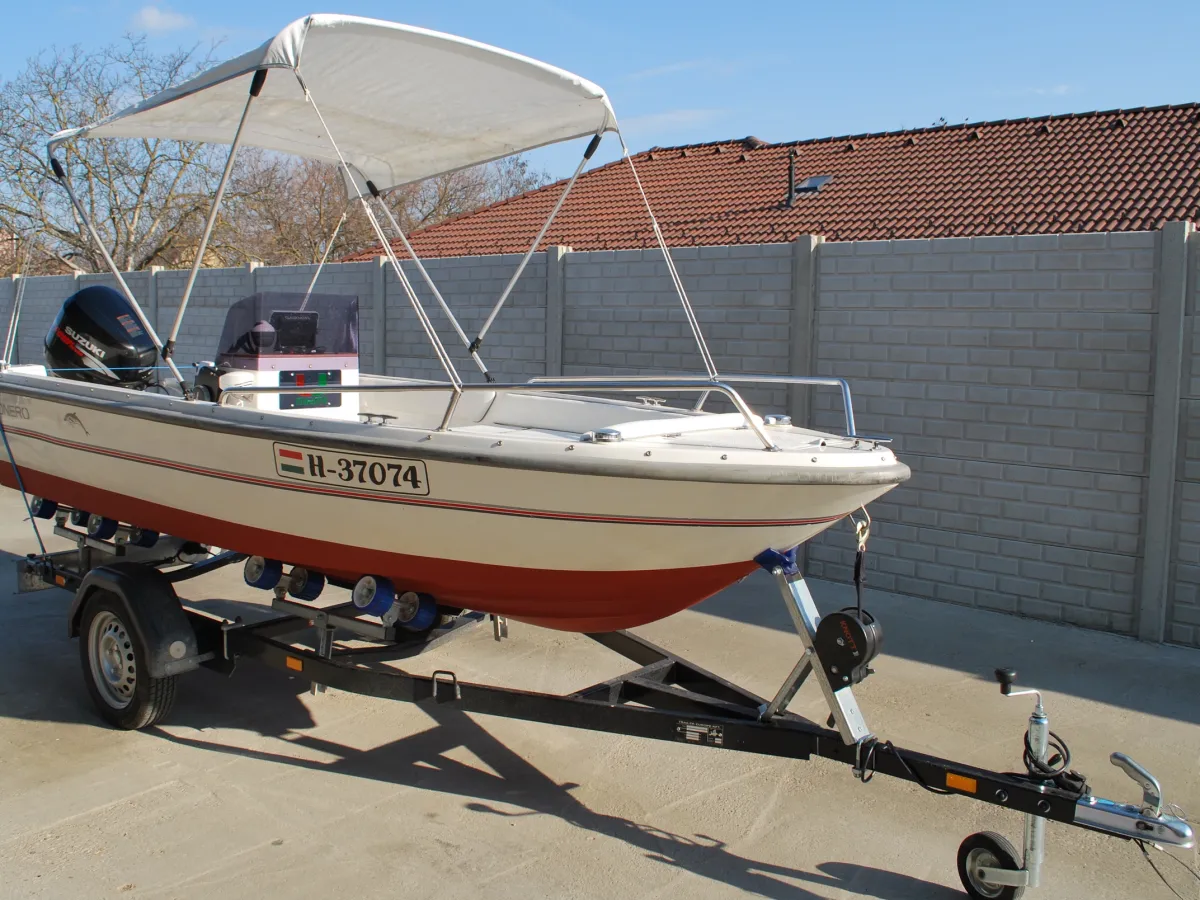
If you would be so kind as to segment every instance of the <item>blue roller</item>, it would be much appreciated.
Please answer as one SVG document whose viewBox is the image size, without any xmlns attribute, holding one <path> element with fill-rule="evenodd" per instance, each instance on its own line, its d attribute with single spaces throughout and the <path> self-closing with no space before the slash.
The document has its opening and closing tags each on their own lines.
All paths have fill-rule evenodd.
<svg viewBox="0 0 1200 900">
<path fill-rule="evenodd" d="M 436 599 L 431 595 L 423 593 L 416 593 L 415 609 L 408 621 L 400 621 L 396 623 L 407 630 L 418 633 L 427 631 L 433 627 L 438 617 L 438 609 Z M 411 592 L 403 596 L 407 598 L 411 597 Z"/>
<path fill-rule="evenodd" d="M 389 579 L 368 575 L 361 578 L 356 584 L 352 592 L 352 600 L 355 606 L 364 613 L 369 615 L 382 616 L 390 610 L 395 599 L 395 587 Z"/>
<path fill-rule="evenodd" d="M 131 533 L 130 542 L 136 546 L 148 548 L 156 545 L 160 537 L 159 532 L 147 529 L 135 528 Z"/>
<path fill-rule="evenodd" d="M 244 568 L 244 579 L 247 584 L 252 587 L 269 590 L 274 588 L 282 578 L 282 563 L 277 560 L 269 560 L 261 557 L 254 556 L 247 558 Z"/>
<path fill-rule="evenodd" d="M 70 514 L 70 523 L 78 527 L 87 527 L 90 515 L 86 510 L 77 509 L 73 509 Z"/>
<path fill-rule="evenodd" d="M 53 518 L 58 508 L 57 502 L 40 497 L 30 497 L 30 509 L 32 516 L 36 518 L 47 519 Z"/>
<path fill-rule="evenodd" d="M 292 569 L 289 577 L 288 592 L 291 596 L 304 601 L 314 601 L 322 592 L 327 582 L 322 574 L 298 567 Z"/>
<path fill-rule="evenodd" d="M 110 519 L 97 514 L 93 514 L 88 517 L 87 528 L 88 534 L 92 537 L 103 540 L 111 539 L 116 534 L 119 524 L 116 520 Z"/>
</svg>

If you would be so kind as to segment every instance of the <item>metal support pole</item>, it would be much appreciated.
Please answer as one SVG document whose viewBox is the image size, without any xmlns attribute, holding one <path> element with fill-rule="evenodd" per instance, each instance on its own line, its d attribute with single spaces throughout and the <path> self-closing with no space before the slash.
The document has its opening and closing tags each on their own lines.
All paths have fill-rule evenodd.
<svg viewBox="0 0 1200 900">
<path fill-rule="evenodd" d="M 1044 857 L 1045 826 L 1047 822 L 1043 817 L 1027 813 L 1025 818 L 1023 848 L 1024 868 L 1027 873 L 1027 887 L 1038 887 L 1040 883 L 1040 872 Z M 1044 710 L 1039 693 L 1036 707 L 1029 721 L 1029 741 L 1032 754 L 1036 762 L 1044 765 L 1047 761 L 1049 732 L 1049 720 Z"/>
<path fill-rule="evenodd" d="M 464 346 L 469 349 L 470 355 L 482 374 L 490 381 L 494 380 L 477 352 L 470 349 L 471 342 L 464 331 L 413 247 L 377 188 L 372 181 L 366 180 L 366 186 L 375 199 L 412 260 Z"/>
<path fill-rule="evenodd" d="M 602 134 L 595 134 L 585 151 L 584 155 L 565 187 L 558 200 L 514 273 L 504 289 L 500 297 L 475 338 L 470 344 L 468 348 L 474 356 L 481 345 L 484 337 L 507 300 L 517 281 L 546 234 L 586 164 L 593 156 L 601 141 Z"/>
<path fill-rule="evenodd" d="M 682 306 L 708 374 L 714 380 L 718 378 L 718 372 L 707 345 L 679 274 L 676 268 L 659 225 L 648 200 L 622 133 L 618 129 L 617 133 L 624 156 L 629 165 L 636 186 L 650 219 L 652 229 L 665 260 L 669 275 L 680 299 Z"/>
<path fill-rule="evenodd" d="M 16 331 L 26 282 L 26 278 L 24 274 L 13 275 L 13 282 L 14 286 L 12 307 L 10 311 L 10 319 L 3 349 L 3 357 L 0 361 L 6 366 L 11 366 L 16 337 Z"/>
<path fill-rule="evenodd" d="M 873 736 L 867 725 L 851 688 L 832 685 L 816 655 L 815 639 L 820 616 L 803 576 L 798 572 L 789 573 L 781 567 L 774 567 L 771 572 L 783 597 L 794 626 L 805 648 L 805 653 L 761 716 L 765 721 L 783 711 L 810 672 L 816 678 L 844 742 L 848 745 L 856 745 Z"/>
<path fill-rule="evenodd" d="M 343 212 L 328 241 L 318 266 L 311 279 L 305 294 L 300 310 L 304 310 L 315 287 L 316 283 L 323 268 L 326 263 L 341 228 L 348 217 L 349 209 L 343 210 Z"/>
<path fill-rule="evenodd" d="M 65 169 L 58 159 L 52 156 L 50 162 L 55 176 L 64 187 L 75 210 L 117 282 L 122 292 L 129 301 L 140 323 L 179 383 L 183 385 L 182 375 L 165 352 L 164 346 L 155 329 L 146 316 L 74 191 Z"/>
<path fill-rule="evenodd" d="M 267 69 L 259 69 L 254 74 L 245 106 L 231 144 L 229 153 L 199 245 L 183 292 L 178 310 L 170 333 L 162 351 L 163 356 L 178 378 L 178 373 L 171 359 L 182 322 L 216 219 L 236 158 L 241 141 L 241 136 L 254 100 L 258 97 L 265 83 Z"/>
<path fill-rule="evenodd" d="M 379 222 L 366 198 L 361 192 L 351 174 L 351 170 L 302 77 L 296 72 L 296 76 L 307 102 L 311 105 L 330 143 L 338 157 L 342 170 L 347 176 L 386 256 L 406 294 L 439 361 L 450 380 L 452 389 L 457 393 L 462 392 L 462 382 L 453 363 L 399 262 Z"/>
</svg>

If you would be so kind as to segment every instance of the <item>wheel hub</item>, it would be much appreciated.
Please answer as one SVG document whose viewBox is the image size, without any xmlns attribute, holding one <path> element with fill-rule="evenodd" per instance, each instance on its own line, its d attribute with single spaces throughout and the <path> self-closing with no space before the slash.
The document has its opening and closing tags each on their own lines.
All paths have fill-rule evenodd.
<svg viewBox="0 0 1200 900">
<path fill-rule="evenodd" d="M 966 869 L 971 882 L 971 886 L 982 896 L 999 898 L 1005 886 L 991 884 L 983 880 L 981 870 L 985 868 L 1000 868 L 1000 862 L 994 854 L 983 848 L 976 848 L 967 855 Z"/>
<path fill-rule="evenodd" d="M 102 611 L 93 618 L 89 632 L 90 651 L 89 655 L 94 683 L 106 703 L 115 709 L 123 709 L 131 703 L 136 686 L 136 667 L 132 639 L 122 621 L 110 611 Z"/>
</svg>

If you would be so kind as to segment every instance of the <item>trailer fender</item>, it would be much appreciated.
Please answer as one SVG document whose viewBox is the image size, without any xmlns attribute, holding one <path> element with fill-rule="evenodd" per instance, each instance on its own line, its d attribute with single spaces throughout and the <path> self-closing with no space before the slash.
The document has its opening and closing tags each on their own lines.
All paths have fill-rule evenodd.
<svg viewBox="0 0 1200 900">
<path fill-rule="evenodd" d="M 200 666 L 199 652 L 196 636 L 172 586 L 165 575 L 153 567 L 127 562 L 117 562 L 92 569 L 87 573 L 73 599 L 68 616 L 68 637 L 78 637 L 84 609 L 91 595 L 98 591 L 106 591 L 117 597 L 126 608 L 130 625 L 136 632 L 146 650 L 148 671 L 151 676 L 161 678 L 193 670 Z"/>
</svg>

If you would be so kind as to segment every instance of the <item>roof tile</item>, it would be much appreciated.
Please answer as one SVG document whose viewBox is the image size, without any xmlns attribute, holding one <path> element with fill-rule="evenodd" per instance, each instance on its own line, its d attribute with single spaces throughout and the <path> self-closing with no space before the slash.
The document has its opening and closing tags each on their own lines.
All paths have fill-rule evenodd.
<svg viewBox="0 0 1200 900">
<path fill-rule="evenodd" d="M 840 241 L 985 235 L 1146 230 L 1170 219 L 1200 219 L 1196 164 L 1200 154 L 1200 103 L 970 124 L 769 144 L 754 138 L 649 150 L 632 157 L 668 245 L 774 243 L 810 232 Z M 654 246 L 655 239 L 626 162 L 620 161 L 583 173 L 543 242 L 587 250 Z M 413 233 L 410 241 L 420 254 L 430 257 L 524 252 L 561 193 L 564 182 L 558 182 Z M 791 208 L 786 203 L 789 157 L 794 154 L 797 184 L 814 174 L 834 176 L 818 193 L 798 194 Z M 370 249 L 347 259 L 369 259 L 379 253 Z"/>
</svg>

